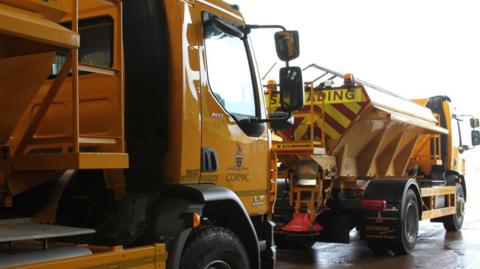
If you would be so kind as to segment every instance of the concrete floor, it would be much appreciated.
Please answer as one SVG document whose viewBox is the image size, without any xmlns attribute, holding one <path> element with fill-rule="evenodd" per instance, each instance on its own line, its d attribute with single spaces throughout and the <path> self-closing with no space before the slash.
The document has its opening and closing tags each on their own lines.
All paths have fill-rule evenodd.
<svg viewBox="0 0 480 269">
<path fill-rule="evenodd" d="M 280 269 L 349 268 L 385 268 L 389 269 L 420 268 L 442 269 L 453 268 L 480 268 L 480 182 L 467 182 L 468 193 L 467 202 L 467 211 L 463 229 L 459 232 L 446 233 L 442 224 L 426 222 L 421 222 L 418 241 L 415 249 L 412 255 L 396 257 L 375 255 L 371 252 L 363 241 L 359 241 L 359 236 L 356 231 L 351 232 L 352 243 L 346 244 L 316 243 L 311 250 L 279 250 L 276 268 Z"/>
</svg>

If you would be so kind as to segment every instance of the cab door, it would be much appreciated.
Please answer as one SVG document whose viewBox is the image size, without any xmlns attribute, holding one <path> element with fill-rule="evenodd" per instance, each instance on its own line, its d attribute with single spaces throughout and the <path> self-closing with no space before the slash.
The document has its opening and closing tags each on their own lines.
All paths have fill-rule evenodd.
<svg viewBox="0 0 480 269">
<path fill-rule="evenodd" d="M 237 194 L 250 214 L 264 214 L 267 210 L 267 189 L 269 177 L 269 135 L 265 124 L 255 122 L 256 119 L 264 117 L 265 111 L 263 96 L 254 67 L 254 63 L 250 50 L 247 36 L 243 38 L 224 33 L 212 24 L 210 20 L 217 18 L 235 27 L 239 26 L 226 18 L 229 14 L 214 14 L 213 12 L 203 11 L 203 42 L 201 50 L 202 75 L 201 79 L 202 117 L 201 183 L 209 183 L 216 184 L 229 188 Z"/>
</svg>

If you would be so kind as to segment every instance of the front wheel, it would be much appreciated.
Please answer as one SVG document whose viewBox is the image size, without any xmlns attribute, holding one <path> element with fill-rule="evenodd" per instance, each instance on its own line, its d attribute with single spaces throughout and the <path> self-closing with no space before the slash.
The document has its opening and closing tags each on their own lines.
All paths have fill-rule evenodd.
<svg viewBox="0 0 480 269">
<path fill-rule="evenodd" d="M 249 259 L 243 246 L 239 239 L 234 233 L 227 229 L 221 227 L 211 226 L 206 226 L 194 231 L 190 237 L 184 249 L 180 264 L 180 269 L 250 269 Z"/>
<path fill-rule="evenodd" d="M 448 231 L 458 231 L 462 228 L 464 219 L 465 211 L 465 194 L 463 186 L 460 183 L 456 183 L 456 214 L 452 215 L 446 216 L 443 221 L 444 228 Z"/>
</svg>

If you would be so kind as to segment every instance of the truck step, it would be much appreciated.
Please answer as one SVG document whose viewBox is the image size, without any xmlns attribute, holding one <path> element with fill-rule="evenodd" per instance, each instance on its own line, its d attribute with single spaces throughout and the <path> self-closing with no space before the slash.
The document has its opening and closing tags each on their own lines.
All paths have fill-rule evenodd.
<svg viewBox="0 0 480 269">
<path fill-rule="evenodd" d="M 0 251 L 0 269 L 38 263 L 45 262 L 54 261 L 58 260 L 85 256 L 92 255 L 92 251 L 86 247 L 73 246 L 71 247 L 65 247 L 55 248 L 44 250 L 38 250 L 30 252 L 23 252 L 19 251 L 16 253 L 11 254 L 12 250 L 7 248 L 7 252 L 3 251 Z"/>
<path fill-rule="evenodd" d="M 89 234 L 95 233 L 95 230 L 91 229 L 79 228 L 62 226 L 54 225 L 49 225 L 32 223 L 27 219 L 21 219 L 17 220 L 4 220 L 0 221 L 0 243 L 5 242 L 9 242 L 31 240 L 39 240 L 53 238 L 65 237 Z"/>
<path fill-rule="evenodd" d="M 109 76 L 115 76 L 115 74 L 119 72 L 119 70 L 111 68 L 107 68 L 99 66 L 84 64 L 79 64 L 79 71 L 87 72 L 92 73 Z"/>
<path fill-rule="evenodd" d="M 71 143 L 73 139 L 73 137 L 69 136 L 65 136 L 63 137 L 55 137 L 39 138 L 35 138 L 26 140 L 26 143 L 30 145 L 35 145 L 62 144 Z M 93 145 L 97 144 L 102 145 L 111 145 L 116 144 L 118 139 L 120 139 L 121 138 L 111 137 L 81 137 L 83 136 L 79 137 L 79 142 L 80 144 Z"/>
<path fill-rule="evenodd" d="M 14 158 L 13 171 L 33 171 L 56 170 L 81 169 L 117 169 L 128 168 L 129 165 L 127 153 L 107 152 L 82 152 L 78 153 L 58 153 L 34 154 L 22 155 Z"/>
</svg>

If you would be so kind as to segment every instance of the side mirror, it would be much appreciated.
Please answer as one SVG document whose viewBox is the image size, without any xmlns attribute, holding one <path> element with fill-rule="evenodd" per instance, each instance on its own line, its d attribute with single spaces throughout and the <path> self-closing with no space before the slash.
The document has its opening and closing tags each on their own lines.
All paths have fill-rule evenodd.
<svg viewBox="0 0 480 269">
<path fill-rule="evenodd" d="M 285 112 L 292 112 L 303 108 L 304 104 L 304 84 L 302 75 L 302 71 L 300 67 L 284 67 L 280 69 L 280 96 L 281 110 Z"/>
<path fill-rule="evenodd" d="M 475 146 L 480 145 L 480 131 L 476 130 L 474 130 L 471 132 L 472 146 Z"/>
<path fill-rule="evenodd" d="M 480 120 L 477 118 L 473 118 L 473 116 L 470 120 L 471 129 L 472 128 L 474 129 L 479 127 L 480 125 Z"/>
<path fill-rule="evenodd" d="M 299 36 L 298 31 L 281 31 L 275 33 L 275 41 L 277 54 L 279 59 L 287 62 L 297 58 L 300 54 L 299 41 Z"/>
<path fill-rule="evenodd" d="M 291 128 L 294 124 L 294 119 L 293 115 L 285 112 L 277 111 L 279 112 L 271 112 L 269 120 L 270 124 L 270 128 L 274 130 L 282 130 Z"/>
</svg>

